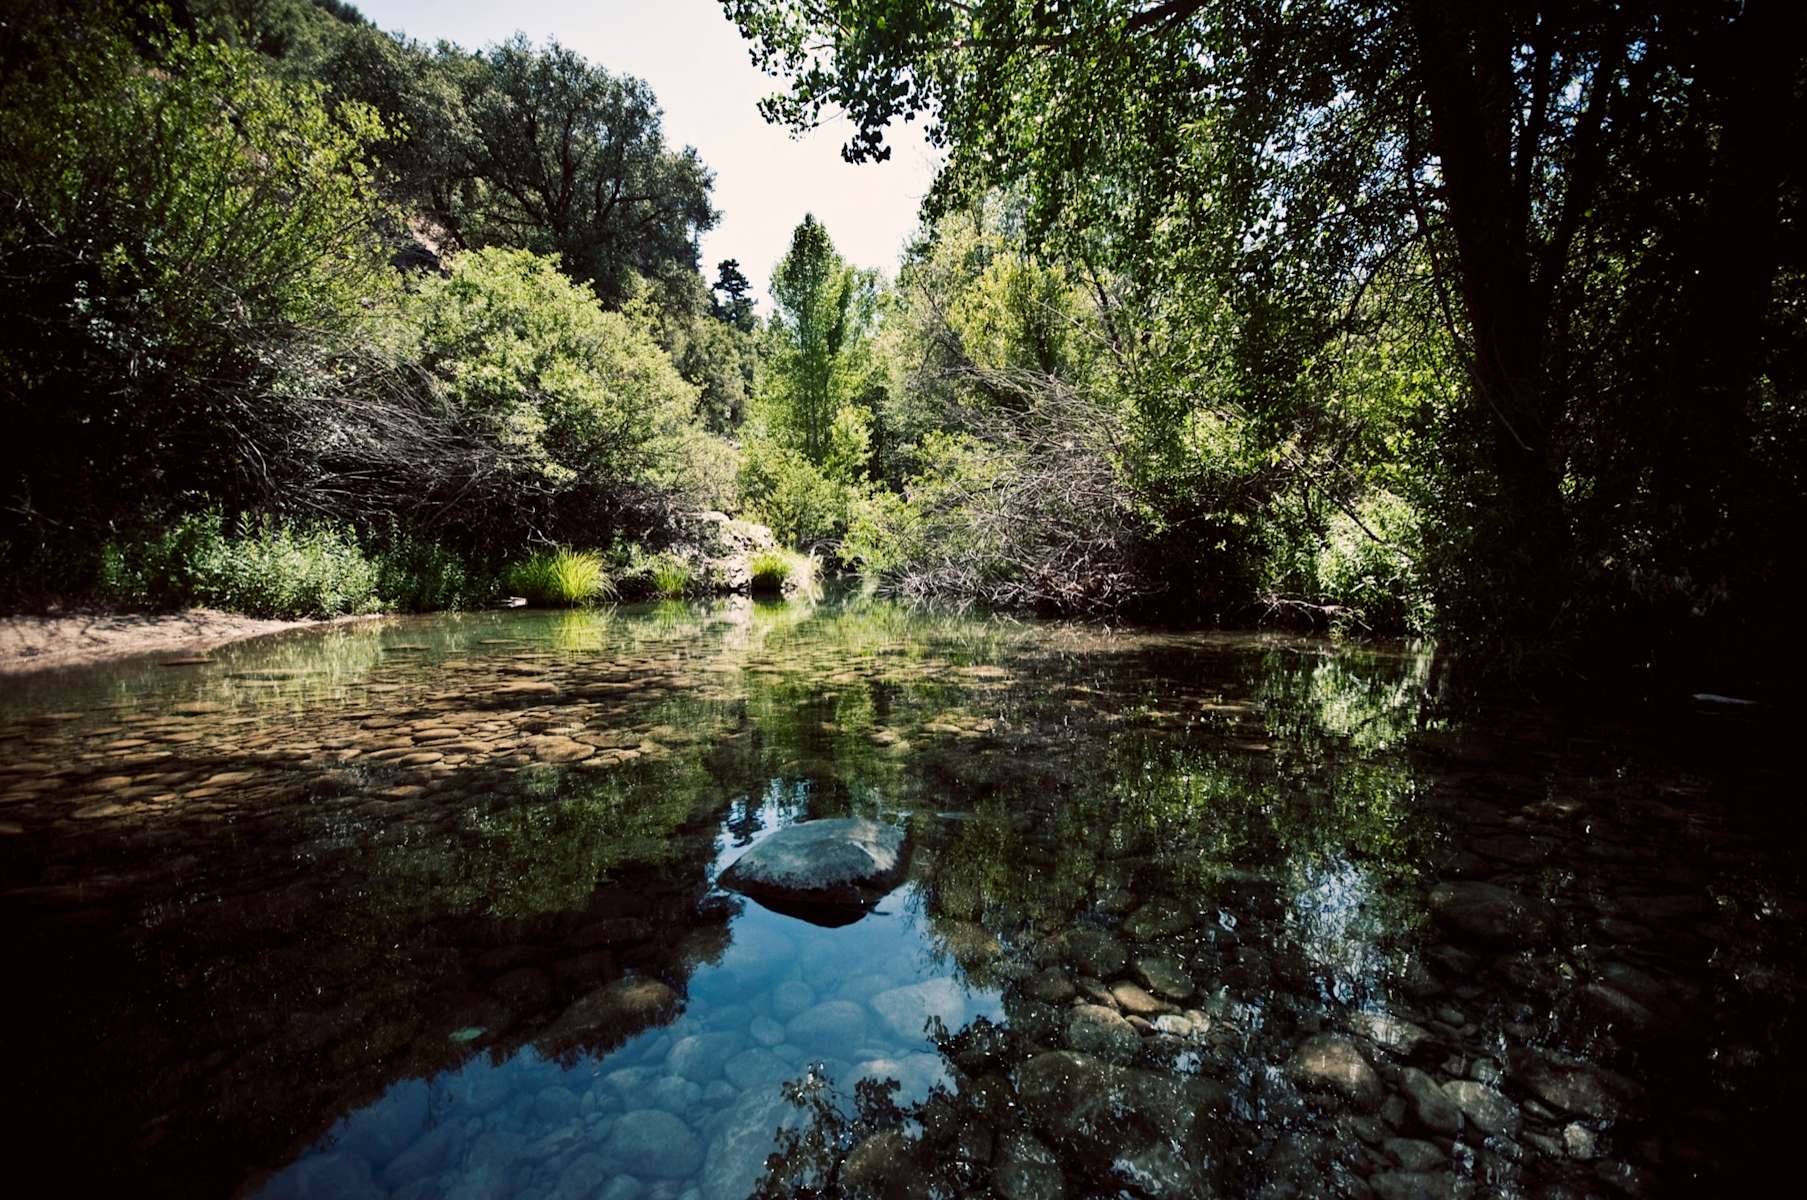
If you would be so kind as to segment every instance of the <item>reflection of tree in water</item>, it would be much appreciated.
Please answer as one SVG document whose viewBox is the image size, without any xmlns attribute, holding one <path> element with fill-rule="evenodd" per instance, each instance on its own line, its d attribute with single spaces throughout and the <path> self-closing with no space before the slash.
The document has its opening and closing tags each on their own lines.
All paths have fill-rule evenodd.
<svg viewBox="0 0 1807 1200">
<path fill-rule="evenodd" d="M 760 1196 L 1109 1195 L 1186 1196 L 1252 1190 L 1286 1161 L 1285 1135 L 1308 1116 L 1297 1090 L 1274 1076 L 1286 1048 L 1333 1006 L 1384 999 L 1400 972 L 1418 914 L 1417 870 L 1429 833 L 1412 809 L 1412 774 L 1396 753 L 1410 686 L 1319 668 L 1275 684 L 1260 712 L 1285 723 L 1295 739 L 1280 756 L 1223 745 L 1219 726 L 1208 720 L 1186 733 L 1138 728 L 1132 704 L 1113 706 L 1128 719 L 1088 724 L 1045 749 L 1055 757 L 1056 790 L 995 779 L 992 792 L 950 821 L 919 814 L 918 898 L 934 946 L 975 986 L 1002 986 L 1005 1023 L 979 1022 L 935 1038 L 951 1082 L 908 1107 L 865 1079 L 849 1094 L 818 1075 L 791 1083 L 798 1114 L 762 1182 Z M 1074 1008 L 1091 990 L 1149 1003 L 1129 1048 L 1101 1049 L 1073 1032 Z M 1151 994 L 1142 960 L 1156 959 L 1200 988 L 1177 1003 Z M 1289 1167 L 1303 1179 L 1326 1164 L 1315 1149 Z M 1240 737 L 1262 734 L 1237 713 Z M 1156 694 L 1140 702 L 1158 710 L 1173 698 Z M 1133 671 L 1118 681 L 1134 693 Z"/>
</svg>

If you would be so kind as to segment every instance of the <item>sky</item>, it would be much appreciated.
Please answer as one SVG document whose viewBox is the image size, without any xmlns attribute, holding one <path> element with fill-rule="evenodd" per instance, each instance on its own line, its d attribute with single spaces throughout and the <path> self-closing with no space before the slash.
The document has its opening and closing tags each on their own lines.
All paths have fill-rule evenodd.
<svg viewBox="0 0 1807 1200">
<path fill-rule="evenodd" d="M 522 31 L 537 44 L 552 38 L 614 73 L 637 76 L 649 83 L 663 108 L 666 143 L 693 146 L 715 174 L 713 201 L 721 221 L 701 238 L 703 272 L 713 282 L 716 262 L 736 258 L 770 311 L 766 286 L 797 222 L 810 211 L 825 225 L 842 255 L 854 264 L 894 273 L 901 248 L 916 226 L 917 209 L 935 174 L 938 156 L 922 137 L 919 124 L 892 127 L 892 160 L 878 164 L 847 165 L 839 155 L 848 128 L 843 121 L 823 126 L 799 139 L 762 121 L 755 104 L 781 86 L 751 63 L 748 47 L 715 0 L 355 0 L 360 10 L 380 27 L 429 42 L 445 39 L 476 50 Z"/>
</svg>

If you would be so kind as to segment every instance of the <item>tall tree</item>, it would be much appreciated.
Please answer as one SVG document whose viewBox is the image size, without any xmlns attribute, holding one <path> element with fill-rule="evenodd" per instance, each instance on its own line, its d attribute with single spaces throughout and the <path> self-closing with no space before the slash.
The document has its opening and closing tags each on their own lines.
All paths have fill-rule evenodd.
<svg viewBox="0 0 1807 1200">
<path fill-rule="evenodd" d="M 712 286 L 714 316 L 745 332 L 752 332 L 757 323 L 751 284 L 735 258 L 719 262 L 716 282 Z"/>
<path fill-rule="evenodd" d="M 847 264 L 837 252 L 824 226 L 808 213 L 794 230 L 790 246 L 775 272 L 770 288 L 777 310 L 772 324 L 783 346 L 773 370 L 782 393 L 784 417 L 800 439 L 802 452 L 817 466 L 824 464 L 830 447 L 830 430 L 840 407 L 853 397 L 855 368 L 874 316 L 876 291 L 874 276 Z"/>
<path fill-rule="evenodd" d="M 1777 150 L 1807 136 L 1807 8 L 1787 0 L 1523 0 L 1484 6 L 1413 0 L 1084 0 L 1053 6 L 1003 0 L 723 0 L 767 68 L 792 80 L 767 113 L 803 127 L 836 107 L 854 121 L 849 159 L 884 158 L 887 124 L 929 114 L 931 136 L 951 151 L 936 200 L 991 183 L 1023 183 L 1037 232 L 1083 259 L 1116 267 L 1201 336 L 1217 382 L 1179 390 L 1203 398 L 1228 393 L 1274 422 L 1279 447 L 1302 405 L 1323 404 L 1320 367 L 1364 320 L 1432 313 L 1463 374 L 1436 408 L 1432 491 L 1445 610 L 1462 628 L 1513 642 L 1576 636 L 1581 587 L 1616 594 L 1595 613 L 1619 623 L 1634 608 L 1655 621 L 1745 620 L 1791 552 L 1763 530 L 1765 513 L 1800 513 L 1802 338 L 1802 160 Z"/>
<path fill-rule="evenodd" d="M 569 274 L 591 284 L 605 304 L 617 306 L 635 295 L 643 280 L 676 297 L 689 296 L 698 268 L 697 237 L 719 219 L 708 198 L 713 177 L 692 148 L 671 149 L 664 140 L 661 114 L 650 88 L 638 79 L 615 76 L 554 41 L 541 50 L 519 35 L 476 56 L 483 69 L 462 74 L 471 133 L 456 188 L 437 215 L 460 245 L 498 245 L 556 254 Z"/>
</svg>

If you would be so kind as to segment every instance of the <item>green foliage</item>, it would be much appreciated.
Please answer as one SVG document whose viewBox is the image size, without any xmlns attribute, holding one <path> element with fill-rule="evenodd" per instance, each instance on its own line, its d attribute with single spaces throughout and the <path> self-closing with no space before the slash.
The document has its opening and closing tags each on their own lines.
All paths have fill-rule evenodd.
<svg viewBox="0 0 1807 1200">
<path fill-rule="evenodd" d="M 101 575 L 102 593 L 118 603 L 164 607 L 204 604 L 261 617 L 324 617 L 380 610 L 378 565 L 364 554 L 351 530 L 326 522 L 302 524 L 270 517 L 240 519 L 229 533 L 220 512 L 215 510 L 176 518 L 156 534 L 136 542 L 111 542 L 103 552 Z"/>
<path fill-rule="evenodd" d="M 824 466 L 831 449 L 831 429 L 845 408 L 857 401 L 868 385 L 871 366 L 867 345 L 876 308 L 876 278 L 847 264 L 835 249 L 824 227 L 808 214 L 794 231 L 790 248 L 776 269 L 770 288 L 777 308 L 771 327 L 779 347 L 768 374 L 767 417 L 771 429 L 797 446 L 811 463 Z"/>
<path fill-rule="evenodd" d="M 846 530 L 854 509 L 866 491 L 859 484 L 831 476 L 824 468 L 816 466 L 803 452 L 756 430 L 745 442 L 739 480 L 745 516 L 768 526 L 782 544 L 805 550 L 835 547 Z"/>
<path fill-rule="evenodd" d="M 292 399 L 310 390 L 317 348 L 352 334 L 386 280 L 376 225 L 382 214 L 367 154 L 385 135 L 375 113 L 360 104 L 328 105 L 317 86 L 270 78 L 256 54 L 154 28 L 143 34 L 104 8 L 69 27 L 49 8 L 8 24 L 0 92 L 0 188 L 10 216 L 0 227 L 0 268 L 9 282 L 0 299 L 0 418 L 31 454 L 10 460 L 1 484 L 18 507 L 64 519 L 118 515 L 100 511 L 115 496 L 135 506 L 181 487 L 230 500 L 261 497 L 300 463 L 274 450 L 301 421 Z"/>
<path fill-rule="evenodd" d="M 654 593 L 661 598 L 676 599 L 684 597 L 692 588 L 696 580 L 695 570 L 689 562 L 675 554 L 663 554 L 651 558 L 646 565 L 646 574 Z"/>
<path fill-rule="evenodd" d="M 482 569 L 444 544 L 392 528 L 376 554 L 377 570 L 376 593 L 384 609 L 402 612 L 422 612 L 476 609 L 494 602 L 500 587 L 493 572 Z"/>
<path fill-rule="evenodd" d="M 1082 270 L 1104 309 L 1102 326 L 1136 421 L 1126 462 L 1167 529 L 1204 525 L 1240 555 L 1281 535 L 1289 558 L 1382 490 L 1408 498 L 1424 519 L 1419 579 L 1437 589 L 1439 626 L 1489 644 L 1608 653 L 1638 663 L 1700 635 L 1725 644 L 1791 623 L 1784 587 L 1801 501 L 1803 358 L 1799 155 L 1776 154 L 1775 132 L 1807 129 L 1798 47 L 1807 27 L 1800 5 L 1634 6 L 1600 14 L 1565 5 L 1461 6 L 1323 0 L 1154 4 L 1125 0 L 1035 6 L 1011 0 L 874 5 L 862 0 L 724 0 L 761 64 L 791 84 L 765 111 L 800 129 L 837 110 L 851 118 L 850 159 L 885 158 L 888 123 L 932 111 L 931 135 L 949 154 L 929 207 L 943 214 L 999 185 L 1022 195 L 1029 243 Z M 1228 470 L 1198 462 L 1187 433 L 1203 416 L 1240 443 Z M 1386 574 L 1334 554 L 1326 575 L 1359 593 Z M 1304 514 L 1290 529 L 1261 528 L 1270 507 Z M 1191 481 L 1212 476 L 1234 486 L 1192 498 Z"/>
<path fill-rule="evenodd" d="M 553 260 L 521 251 L 490 249 L 454 256 L 445 275 L 423 278 L 408 299 L 418 361 L 441 388 L 456 427 L 496 446 L 496 467 L 523 513 L 538 505 L 565 528 L 581 528 L 588 513 L 600 521 L 638 496 L 656 494 L 684 508 L 717 508 L 726 500 L 732 473 L 730 450 L 694 423 L 697 394 L 654 341 L 644 308 L 625 314 L 604 311 L 591 293 L 560 274 Z"/>
<path fill-rule="evenodd" d="M 466 247 L 503 246 L 556 255 L 571 277 L 591 285 L 606 304 L 621 305 L 636 293 L 639 279 L 663 288 L 690 289 L 696 280 L 697 235 L 713 226 L 718 216 L 709 201 L 710 174 L 691 148 L 674 150 L 665 146 L 658 103 L 644 81 L 612 74 L 553 41 L 540 49 L 520 35 L 476 55 L 471 69 L 461 72 L 464 105 L 472 136 L 464 151 L 465 178 L 438 215 L 457 241 Z"/>
<path fill-rule="evenodd" d="M 525 559 L 510 566 L 504 574 L 504 586 L 539 606 L 567 607 L 611 599 L 616 592 L 602 555 L 591 551 L 578 551 L 563 547 L 536 551 Z"/>
<path fill-rule="evenodd" d="M 755 594 L 776 594 L 791 590 L 809 590 L 814 582 L 815 562 L 811 557 L 780 549 L 761 550 L 750 557 L 751 591 Z"/>
</svg>

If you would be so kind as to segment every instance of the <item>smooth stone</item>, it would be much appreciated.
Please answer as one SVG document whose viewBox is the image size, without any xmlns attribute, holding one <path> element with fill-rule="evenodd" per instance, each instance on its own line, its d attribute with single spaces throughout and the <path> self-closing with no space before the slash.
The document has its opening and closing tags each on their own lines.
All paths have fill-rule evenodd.
<svg viewBox="0 0 1807 1200">
<path fill-rule="evenodd" d="M 1525 896 L 1494 884 L 1472 881 L 1439 883 L 1431 889 L 1429 899 L 1432 917 L 1443 927 L 1478 940 L 1513 946 L 1524 946 L 1548 940 L 1554 923 L 1554 911 L 1546 901 Z"/>
<path fill-rule="evenodd" d="M 1497 1091 L 1473 1080 L 1457 1080 L 1443 1083 L 1442 1090 L 1475 1125 L 1491 1136 L 1516 1136 L 1520 1126 L 1520 1115 L 1517 1106 Z"/>
<path fill-rule="evenodd" d="M 1067 932 L 1066 939 L 1069 958 L 1086 974 L 1102 979 L 1112 977 L 1120 973 L 1127 964 L 1128 954 L 1122 942 L 1104 931 L 1088 926 L 1077 926 Z"/>
<path fill-rule="evenodd" d="M 885 1200 L 908 1200 L 928 1196 L 927 1184 L 910 1165 L 909 1153 L 912 1143 L 901 1131 L 887 1130 L 867 1136 L 853 1148 L 842 1162 L 838 1180 L 847 1195 Z"/>
<path fill-rule="evenodd" d="M 655 1109 L 641 1109 L 625 1113 L 616 1119 L 605 1146 L 605 1152 L 616 1162 L 638 1176 L 665 1179 L 680 1179 L 693 1175 L 704 1160 L 703 1145 L 685 1123 L 670 1113 Z"/>
<path fill-rule="evenodd" d="M 458 1131 L 448 1124 L 441 1124 L 431 1128 L 417 1140 L 401 1152 L 382 1170 L 382 1183 L 391 1189 L 398 1188 L 417 1179 L 437 1173 L 451 1156 L 460 1139 Z"/>
<path fill-rule="evenodd" d="M 721 1075 L 724 1062 L 744 1048 L 740 1035 L 729 1033 L 706 1033 L 692 1035 L 678 1039 L 667 1058 L 667 1068 L 679 1076 L 700 1084 L 709 1082 Z"/>
<path fill-rule="evenodd" d="M 810 985 L 799 980 L 790 980 L 778 984 L 771 993 L 771 1005 L 774 1015 L 782 1020 L 796 1016 L 815 1004 L 816 993 Z"/>
<path fill-rule="evenodd" d="M 723 1065 L 723 1073 L 729 1082 L 742 1091 L 750 1091 L 764 1084 L 780 1082 L 791 1072 L 784 1061 L 767 1049 L 753 1048 L 737 1053 Z"/>
<path fill-rule="evenodd" d="M 749 1035 L 758 1045 L 766 1047 L 774 1046 L 782 1042 L 784 1037 L 784 1030 L 782 1025 L 768 1017 L 761 1016 L 755 1018 L 749 1023 L 748 1030 Z"/>
<path fill-rule="evenodd" d="M 1127 981 L 1120 981 L 1111 987 L 1110 993 L 1118 1008 L 1123 1012 L 1134 1016 L 1149 1017 L 1173 1011 L 1173 1005 L 1157 999 L 1138 985 Z"/>
<path fill-rule="evenodd" d="M 1379 1200 L 1453 1200 L 1458 1195 L 1456 1177 L 1446 1172 L 1421 1172 L 1391 1171 L 1377 1173 L 1369 1177 L 1368 1185 Z"/>
<path fill-rule="evenodd" d="M 1119 1013 L 1099 1005 L 1082 1004 L 1074 1007 L 1069 1013 L 1066 1026 L 1066 1043 L 1073 1051 L 1094 1056 L 1106 1062 L 1122 1064 L 1133 1062 L 1142 1051 L 1141 1035 Z"/>
<path fill-rule="evenodd" d="M 1189 930 L 1195 922 L 1194 916 L 1173 903 L 1159 900 L 1151 900 L 1138 908 L 1123 921 L 1122 928 L 1124 935 L 1134 941 L 1147 942 Z"/>
<path fill-rule="evenodd" d="M 1298 1083 L 1314 1090 L 1334 1092 L 1364 1108 L 1377 1108 L 1383 1097 L 1380 1081 L 1374 1070 L 1351 1041 L 1335 1034 L 1320 1034 L 1309 1038 L 1299 1046 L 1287 1065 L 1288 1074 Z"/>
<path fill-rule="evenodd" d="M 1113 1174 L 1135 1189 L 1135 1194 L 1157 1200 L 1193 1200 L 1197 1197 L 1211 1195 L 1213 1191 L 1207 1179 L 1187 1157 L 1168 1145 L 1156 1143 L 1135 1148 L 1119 1155 L 1112 1163 Z"/>
<path fill-rule="evenodd" d="M 1559 1110 L 1602 1120 L 1620 1119 L 1641 1098 L 1641 1088 L 1632 1081 L 1616 1073 L 1579 1060 L 1569 1060 L 1523 1048 L 1515 1048 L 1509 1052 L 1508 1077 Z"/>
<path fill-rule="evenodd" d="M 1068 1003 L 1078 992 L 1066 974 L 1057 967 L 1048 967 L 1024 981 L 1023 990 L 1030 998 L 1049 1004 L 1062 1005 Z"/>
<path fill-rule="evenodd" d="M 1057 1166 L 1021 1161 L 1012 1161 L 997 1167 L 992 1178 L 992 1189 L 1004 1200 L 1066 1200 L 1067 1193 L 1063 1174 Z"/>
<path fill-rule="evenodd" d="M 559 1175 L 559 1180 L 550 1193 L 551 1200 L 589 1200 L 600 1195 L 616 1176 L 613 1170 L 602 1156 L 593 1152 L 580 1154 L 564 1166 Z"/>
<path fill-rule="evenodd" d="M 1017 1096 L 1024 1113 L 1037 1130 L 1053 1143 L 1110 1161 L 1154 1144 L 1176 1147 L 1189 1152 L 1200 1148 L 1224 1117 L 1230 1101 L 1227 1090 L 1205 1079 L 1178 1079 L 1171 1075 L 1110 1064 L 1088 1055 L 1071 1051 L 1051 1051 L 1035 1056 L 1016 1069 Z"/>
<path fill-rule="evenodd" d="M 1377 1045 L 1400 1057 L 1409 1059 L 1420 1049 L 1432 1041 L 1432 1035 L 1420 1026 L 1390 1015 L 1358 1011 L 1349 1018 L 1349 1026 L 1352 1031 L 1366 1037 Z"/>
<path fill-rule="evenodd" d="M 1463 1119 L 1461 1110 L 1452 1098 L 1445 1094 L 1434 1079 L 1423 1071 L 1407 1067 L 1400 1075 L 1400 1085 L 1411 1112 L 1418 1124 L 1433 1132 L 1452 1136 L 1460 1131 Z"/>
<path fill-rule="evenodd" d="M 906 831 L 862 818 L 833 818 L 801 822 L 786 827 L 754 844 L 720 875 L 719 884 L 766 903 L 867 906 L 902 883 L 908 864 Z"/>
<path fill-rule="evenodd" d="M 1409 1172 L 1420 1172 L 1432 1169 L 1446 1162 L 1446 1156 L 1438 1146 L 1428 1140 L 1407 1138 L 1390 1138 L 1383 1141 L 1383 1148 L 1399 1165 L 1402 1170 Z"/>
<path fill-rule="evenodd" d="M 1179 961 L 1165 956 L 1143 955 L 1133 961 L 1132 968 L 1135 978 L 1152 993 L 1173 1001 L 1184 1001 L 1195 994 L 1196 988 L 1194 981 Z"/>
<path fill-rule="evenodd" d="M 581 1105 L 578 1095 L 568 1087 L 552 1086 L 541 1090 L 535 1099 L 533 1110 L 536 1120 L 547 1126 L 556 1126 L 568 1123 L 578 1117 Z"/>
<path fill-rule="evenodd" d="M 852 1043 L 865 1032 L 867 1024 L 866 1011 L 862 1005 L 849 1000 L 830 1000 L 816 1005 L 792 1018 L 786 1025 L 787 1040 L 798 1044 L 827 1042 Z"/>
<path fill-rule="evenodd" d="M 699 1183 L 703 1200 L 743 1200 L 752 1193 L 765 1171 L 765 1159 L 774 1149 L 778 1130 L 795 1128 L 805 1121 L 802 1112 L 774 1089 L 766 1094 L 748 1096 L 728 1114 L 727 1119 L 710 1140 Z"/>
<path fill-rule="evenodd" d="M 1570 1157 L 1581 1160 L 1590 1160 L 1599 1155 L 1598 1136 L 1596 1132 L 1579 1122 L 1571 1122 L 1562 1129 L 1562 1148 Z"/>
<path fill-rule="evenodd" d="M 938 1018 L 949 1032 L 956 1030 L 965 1023 L 968 1004 L 964 990 L 953 976 L 944 976 L 915 984 L 882 991 L 871 998 L 870 1005 L 897 1036 L 910 1043 L 926 1037 L 926 1027 L 931 1018 Z"/>
<path fill-rule="evenodd" d="M 662 982 L 644 978 L 623 978 L 579 999 L 565 1010 L 541 1039 L 541 1044 L 556 1052 L 574 1045 L 623 1040 L 651 1026 L 669 1021 L 681 1010 L 682 1004 L 676 993 Z"/>
</svg>

